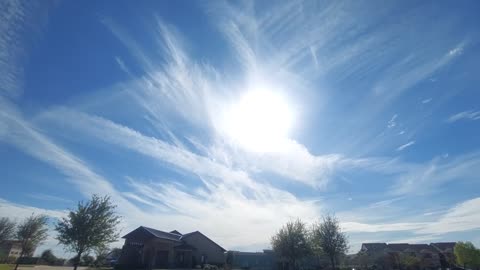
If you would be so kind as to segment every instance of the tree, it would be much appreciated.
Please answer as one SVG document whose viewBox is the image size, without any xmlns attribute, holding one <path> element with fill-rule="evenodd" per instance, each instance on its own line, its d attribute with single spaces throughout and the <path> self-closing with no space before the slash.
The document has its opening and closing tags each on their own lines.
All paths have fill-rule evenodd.
<svg viewBox="0 0 480 270">
<path fill-rule="evenodd" d="M 2 217 L 1 219 L 0 217 L 0 243 L 3 243 L 4 241 L 12 239 L 14 235 L 15 229 L 15 222 L 11 221 L 10 219 L 6 217 Z"/>
<path fill-rule="evenodd" d="M 21 252 L 19 258 L 16 263 L 15 270 L 17 270 L 19 263 L 19 259 L 25 255 L 30 253 L 40 244 L 47 238 L 47 232 L 48 230 L 46 226 L 48 220 L 46 216 L 42 215 L 38 215 L 34 216 L 33 213 L 30 217 L 26 218 L 23 222 L 19 224 L 18 229 L 16 233 L 16 238 L 20 241 L 21 245 Z"/>
<path fill-rule="evenodd" d="M 399 262 L 400 266 L 404 269 L 415 269 L 419 268 L 421 262 L 420 259 L 412 255 L 401 253 L 399 257 Z"/>
<path fill-rule="evenodd" d="M 475 247 L 471 242 L 457 242 L 454 248 L 454 252 L 456 259 L 457 263 L 464 266 L 465 269 L 468 265 L 468 267 L 473 268 L 479 268 L 480 266 L 480 250 Z"/>
<path fill-rule="evenodd" d="M 122 249 L 121 248 L 113 248 L 109 254 L 111 256 L 108 256 L 117 260 L 121 255 L 122 251 Z"/>
<path fill-rule="evenodd" d="M 273 248 L 275 252 L 283 258 L 287 259 L 293 269 L 298 269 L 297 266 L 298 261 L 312 253 L 308 241 L 308 232 L 305 223 L 298 219 L 295 221 L 287 222 L 287 224 L 280 229 L 277 234 L 272 237 L 271 242 Z"/>
<path fill-rule="evenodd" d="M 328 215 L 324 216 L 322 222 L 318 222 L 313 224 L 311 232 L 311 240 L 314 251 L 327 255 L 331 263 L 332 269 L 335 269 L 337 262 L 339 257 L 347 252 L 348 248 L 348 243 L 346 235 L 341 231 L 340 225 L 338 220 L 334 216 Z"/>
<path fill-rule="evenodd" d="M 76 211 L 70 211 L 67 217 L 58 222 L 55 229 L 58 233 L 57 239 L 67 250 L 75 253 L 74 270 L 76 270 L 81 258 L 83 254 L 87 253 L 93 249 L 107 246 L 107 244 L 116 241 L 119 236 L 117 231 L 117 227 L 120 221 L 120 217 L 116 214 L 115 210 L 116 206 L 112 204 L 109 196 L 101 197 L 93 195 L 90 201 L 85 203 L 79 202 Z"/>
<path fill-rule="evenodd" d="M 56 264 L 57 260 L 58 260 L 56 256 L 53 253 L 51 249 L 46 249 L 48 250 L 43 251 L 41 255 L 41 259 L 49 265 L 53 265 Z"/>
<path fill-rule="evenodd" d="M 94 262 L 95 262 L 95 258 L 94 257 L 89 255 L 90 254 L 86 254 L 81 257 L 81 264 L 84 266 L 93 266 Z"/>
<path fill-rule="evenodd" d="M 102 247 L 97 247 L 93 248 L 95 255 L 95 260 L 94 264 L 98 267 L 106 264 L 106 259 L 110 252 L 109 248 L 104 246 L 100 246 Z"/>
</svg>

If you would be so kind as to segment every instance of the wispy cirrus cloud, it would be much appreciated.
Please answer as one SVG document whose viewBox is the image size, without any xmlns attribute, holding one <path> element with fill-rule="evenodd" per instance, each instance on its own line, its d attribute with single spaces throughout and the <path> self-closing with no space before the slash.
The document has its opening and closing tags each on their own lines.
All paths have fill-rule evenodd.
<svg viewBox="0 0 480 270">
<path fill-rule="evenodd" d="M 73 201 L 69 199 L 58 196 L 51 195 L 39 193 L 30 193 L 32 194 L 27 194 L 28 197 L 39 200 L 56 202 L 71 203 L 73 203 Z"/>
<path fill-rule="evenodd" d="M 407 143 L 402 145 L 397 148 L 397 151 L 401 151 L 415 144 L 415 141 L 411 141 Z"/>
<path fill-rule="evenodd" d="M 239 170 L 233 170 L 206 158 L 153 138 L 146 137 L 131 129 L 117 125 L 109 121 L 97 117 L 90 118 L 85 115 L 77 114 L 77 123 L 90 124 L 92 135 L 103 137 L 111 144 L 124 144 L 130 149 L 178 167 L 186 171 L 197 175 L 203 186 L 191 192 L 182 189 L 177 185 L 163 182 L 147 184 L 130 178 L 129 184 L 132 189 L 128 192 L 122 192 L 115 189 L 109 180 L 96 173 L 80 159 L 57 145 L 12 111 L 2 111 L 0 121 L 8 125 L 8 130 L 0 135 L 0 140 L 13 145 L 35 158 L 48 164 L 66 176 L 86 196 L 95 193 L 109 194 L 119 207 L 120 213 L 125 219 L 125 228 L 132 229 L 136 226 L 154 223 L 169 228 L 178 228 L 184 231 L 200 229 L 219 240 L 222 244 L 232 247 L 240 247 L 257 243 L 265 246 L 268 242 L 268 231 L 279 226 L 289 219 L 301 216 L 309 221 L 321 212 L 319 200 L 311 200 L 299 199 L 289 192 L 277 189 L 269 185 L 254 181 L 247 173 Z M 246 223 L 260 225 L 240 237 L 230 228 L 237 227 L 239 231 Z M 5 213 L 10 216 L 17 216 L 10 208 L 5 208 Z M 218 220 L 218 213 L 222 213 L 225 219 Z M 265 235 L 265 239 L 259 239 L 257 235 Z M 272 218 L 281 212 L 281 218 Z M 138 203 L 148 207 L 136 207 Z M 242 208 L 246 211 L 237 211 Z M 205 217 L 211 215 L 210 219 Z"/>
<path fill-rule="evenodd" d="M 464 111 L 453 115 L 448 118 L 447 121 L 447 122 L 452 123 L 463 120 L 470 120 L 474 121 L 476 120 L 480 120 L 480 111 L 468 110 L 469 111 Z"/>
<path fill-rule="evenodd" d="M 446 183 L 459 180 L 466 181 L 473 180 L 479 172 L 480 160 L 480 156 L 478 152 L 469 153 L 453 158 L 446 156 L 438 157 L 434 158 L 430 161 L 411 169 L 400 175 L 392 189 L 392 194 L 401 195 L 426 194 L 438 191 L 438 188 L 440 188 Z"/>
<path fill-rule="evenodd" d="M 0 26 L 0 70 L 2 70 L 0 77 L 0 95 L 14 99 L 18 98 L 23 92 L 24 66 L 24 62 L 26 58 L 29 45 L 33 41 L 40 35 L 47 20 L 48 12 L 52 5 L 47 2 L 37 2 L 27 3 L 23 1 L 15 0 L 5 0 L 0 3 L 0 21 L 2 22 Z"/>
</svg>

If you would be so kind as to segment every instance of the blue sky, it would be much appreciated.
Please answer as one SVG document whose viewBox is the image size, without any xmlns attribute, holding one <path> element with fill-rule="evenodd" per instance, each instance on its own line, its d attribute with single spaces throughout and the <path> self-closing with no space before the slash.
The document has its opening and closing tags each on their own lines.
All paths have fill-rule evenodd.
<svg viewBox="0 0 480 270">
<path fill-rule="evenodd" d="M 298 217 L 310 223 L 327 213 L 336 213 L 349 237 L 352 252 L 356 252 L 362 242 L 424 242 L 470 240 L 479 246 L 480 212 L 480 101 L 478 66 L 480 60 L 479 5 L 476 1 L 287 1 L 283 2 L 129 1 L 36 2 L 2 1 L 0 15 L 0 154 L 1 165 L 0 214 L 20 220 L 33 212 L 47 214 L 54 219 L 65 215 L 65 210 L 95 193 L 111 195 L 123 217 L 122 232 L 143 225 L 165 230 L 202 231 L 227 249 L 258 250 L 269 247 L 269 238 L 285 222 Z M 38 251 L 51 247 L 61 254 L 51 231 L 49 240 Z"/>
</svg>

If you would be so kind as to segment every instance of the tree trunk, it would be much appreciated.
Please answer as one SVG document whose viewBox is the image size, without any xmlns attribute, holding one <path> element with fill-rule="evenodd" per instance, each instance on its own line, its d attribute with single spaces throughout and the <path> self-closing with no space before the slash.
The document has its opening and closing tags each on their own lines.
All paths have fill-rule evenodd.
<svg viewBox="0 0 480 270">
<path fill-rule="evenodd" d="M 19 260 L 23 257 L 24 253 L 24 249 L 23 247 L 20 255 L 18 259 L 17 257 L 16 264 L 14 270 L 17 270 L 19 265 Z"/>
<path fill-rule="evenodd" d="M 81 258 L 81 256 L 83 252 L 79 252 L 77 255 L 77 257 L 74 262 L 74 270 L 77 270 L 77 268 L 80 262 Z"/>
<path fill-rule="evenodd" d="M 330 258 L 331 262 L 332 268 L 334 270 L 336 269 L 335 264 L 335 258 L 333 257 Z"/>
</svg>

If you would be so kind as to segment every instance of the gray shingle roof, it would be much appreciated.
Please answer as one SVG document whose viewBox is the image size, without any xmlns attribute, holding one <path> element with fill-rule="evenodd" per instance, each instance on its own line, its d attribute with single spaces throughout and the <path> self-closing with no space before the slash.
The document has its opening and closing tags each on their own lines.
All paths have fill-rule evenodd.
<svg viewBox="0 0 480 270">
<path fill-rule="evenodd" d="M 383 251 L 387 246 L 387 244 L 385 243 L 364 243 L 361 245 L 367 249 L 367 252 L 374 252 Z"/>
<path fill-rule="evenodd" d="M 388 244 L 387 248 L 389 249 L 387 250 L 398 252 L 402 252 L 409 248 L 410 246 L 409 244 L 405 243 L 394 243 L 392 244 Z"/>
<path fill-rule="evenodd" d="M 441 251 L 445 251 L 448 250 L 453 251 L 456 243 L 454 242 L 438 242 L 429 244 L 435 247 Z"/>
<path fill-rule="evenodd" d="M 166 232 L 147 227 L 143 226 L 138 227 L 138 228 L 122 237 L 125 238 L 136 238 L 140 237 L 145 238 L 151 238 L 151 236 L 156 237 L 162 239 L 169 240 L 177 242 L 183 242 L 184 239 L 195 234 L 198 234 L 202 236 L 212 243 L 214 244 L 224 251 L 226 251 L 225 249 L 209 238 L 200 232 L 196 231 L 182 235 L 177 231 L 175 230 L 171 232 Z"/>
<path fill-rule="evenodd" d="M 142 226 L 145 230 L 154 235 L 155 237 L 168 240 L 176 241 L 180 241 L 181 235 L 176 234 L 162 231 L 147 227 Z"/>
</svg>

